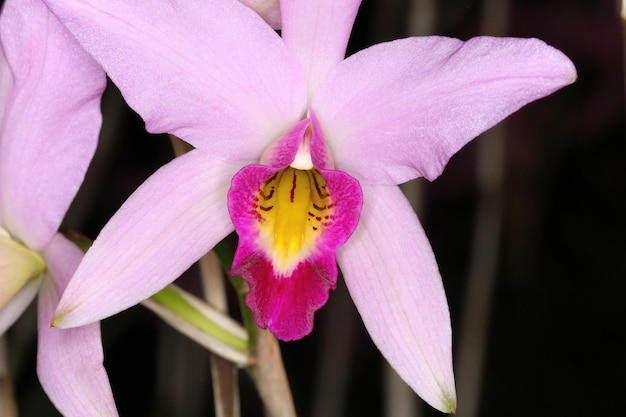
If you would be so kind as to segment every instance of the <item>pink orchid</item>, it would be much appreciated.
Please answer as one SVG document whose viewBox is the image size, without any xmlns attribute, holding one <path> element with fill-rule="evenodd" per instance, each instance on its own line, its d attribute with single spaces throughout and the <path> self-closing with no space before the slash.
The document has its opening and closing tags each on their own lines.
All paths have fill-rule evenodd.
<svg viewBox="0 0 626 417">
<path fill-rule="evenodd" d="M 40 0 L 6 0 L 0 19 L 0 112 L 2 123 L 0 127 L 0 297 L 0 334 L 14 323 L 38 292 L 38 342 L 37 371 L 42 387 L 59 411 L 66 416 L 118 416 L 103 362 L 103 355 L 99 323 L 68 330 L 51 329 L 49 324 L 60 296 L 83 256 L 82 251 L 57 232 L 66 211 L 76 193 L 95 150 L 101 121 L 100 98 L 106 82 L 104 72 L 85 52 Z"/>
<path fill-rule="evenodd" d="M 281 1 L 282 36 L 278 35 L 259 16 L 237 2 L 226 0 L 187 0 L 183 2 L 111 0 L 45 0 L 89 52 L 103 65 L 130 105 L 143 117 L 150 132 L 169 132 L 197 148 L 161 168 L 134 193 L 103 230 L 77 270 L 60 303 L 54 323 L 65 328 L 105 318 L 143 300 L 167 285 L 235 228 L 241 237 L 233 268 L 251 285 L 247 300 L 257 323 L 285 339 L 299 338 L 311 331 L 313 312 L 324 304 L 337 276 L 336 257 L 352 297 L 375 344 L 400 375 L 424 399 L 439 410 L 453 412 L 456 406 L 451 347 L 451 324 L 444 290 L 433 252 L 419 222 L 397 185 L 416 177 L 436 178 L 454 153 L 473 138 L 529 102 L 553 92 L 577 78 L 573 65 L 562 53 L 538 40 L 482 37 L 464 41 L 441 37 L 407 38 L 377 45 L 343 59 L 360 0 Z"/>
</svg>

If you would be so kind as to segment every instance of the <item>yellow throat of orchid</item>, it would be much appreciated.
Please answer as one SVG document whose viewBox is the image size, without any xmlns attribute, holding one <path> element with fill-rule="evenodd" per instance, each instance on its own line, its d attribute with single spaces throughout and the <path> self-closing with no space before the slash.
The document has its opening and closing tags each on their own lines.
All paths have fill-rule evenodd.
<svg viewBox="0 0 626 417">
<path fill-rule="evenodd" d="M 257 211 L 259 218 L 258 226 L 260 238 L 266 252 L 271 256 L 273 265 L 276 271 L 283 276 L 288 276 L 296 267 L 300 261 L 310 255 L 325 225 L 332 218 L 332 203 L 324 179 L 316 169 L 302 170 L 290 166 L 278 172 L 267 180 L 260 189 L 257 196 L 258 200 Z"/>
<path fill-rule="evenodd" d="M 31 250 L 22 244 L 11 238 L 9 234 L 4 229 L 0 228 L 0 309 L 5 307 L 8 302 L 23 288 L 26 283 L 42 274 L 46 269 L 45 261 L 41 255 Z"/>
</svg>

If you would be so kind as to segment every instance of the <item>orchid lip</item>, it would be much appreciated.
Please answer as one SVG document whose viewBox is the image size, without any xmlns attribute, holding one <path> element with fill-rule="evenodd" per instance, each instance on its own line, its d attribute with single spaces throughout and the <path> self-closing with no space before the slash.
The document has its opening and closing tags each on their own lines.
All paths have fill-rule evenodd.
<svg viewBox="0 0 626 417">
<path fill-rule="evenodd" d="M 263 154 L 262 162 L 269 165 L 248 165 L 235 175 L 228 196 L 229 213 L 240 239 L 231 273 L 242 277 L 250 287 L 247 302 L 258 326 L 269 329 L 279 338 L 285 340 L 300 339 L 312 330 L 314 312 L 325 304 L 330 289 L 334 289 L 338 272 L 335 257 L 336 249 L 345 243 L 358 224 L 362 202 L 362 194 L 359 182 L 344 172 L 327 169 L 331 160 L 313 114 L 271 145 Z M 316 160 L 325 163 L 321 168 L 316 165 Z"/>
</svg>

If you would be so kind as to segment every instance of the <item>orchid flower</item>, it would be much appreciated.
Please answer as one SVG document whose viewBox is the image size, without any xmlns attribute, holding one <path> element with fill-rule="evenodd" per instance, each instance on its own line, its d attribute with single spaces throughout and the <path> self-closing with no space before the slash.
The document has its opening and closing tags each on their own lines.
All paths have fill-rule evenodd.
<svg viewBox="0 0 626 417">
<path fill-rule="evenodd" d="M 464 41 L 441 37 L 408 38 L 376 45 L 343 59 L 360 0 L 280 1 L 281 36 L 241 3 L 227 0 L 187 0 L 182 2 L 111 0 L 46 0 L 53 11 L 106 70 L 132 108 L 142 116 L 149 132 L 169 132 L 197 148 L 167 164 L 141 185 L 106 225 L 83 260 L 60 302 L 53 324 L 65 328 L 96 321 L 134 305 L 167 285 L 235 228 L 240 237 L 232 272 L 242 275 L 251 288 L 247 300 L 257 323 L 285 340 L 301 338 L 312 330 L 314 312 L 326 302 L 329 290 L 335 286 L 338 262 L 353 300 L 372 339 L 391 365 L 422 398 L 441 411 L 454 412 L 456 405 L 451 348 L 451 325 L 443 285 L 429 241 L 398 185 L 415 177 L 437 178 L 452 155 L 473 138 L 532 100 L 548 95 L 577 78 L 573 65 L 562 53 L 538 40 L 482 37 Z"/>
<path fill-rule="evenodd" d="M 66 416 L 118 416 L 103 362 L 103 355 L 99 323 L 68 330 L 51 329 L 49 324 L 60 296 L 83 256 L 82 251 L 57 231 L 67 209 L 75 195 L 95 150 L 101 121 L 100 99 L 106 80 L 103 70 L 82 49 L 40 0 L 6 0 L 0 19 L 0 38 L 2 49 L 0 53 L 0 157 L 0 334 L 5 333 L 38 293 L 38 341 L 37 372 L 43 389 L 60 412 Z"/>
</svg>

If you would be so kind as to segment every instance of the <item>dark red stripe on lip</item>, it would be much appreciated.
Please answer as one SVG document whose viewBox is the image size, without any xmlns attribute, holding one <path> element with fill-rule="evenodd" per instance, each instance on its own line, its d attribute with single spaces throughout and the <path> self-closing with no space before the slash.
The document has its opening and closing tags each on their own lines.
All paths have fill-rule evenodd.
<svg viewBox="0 0 626 417">
<path fill-rule="evenodd" d="M 297 173 L 295 169 L 293 172 L 292 188 L 291 189 L 290 196 L 290 200 L 293 204 L 295 197 L 295 192 L 297 184 Z"/>
<path fill-rule="evenodd" d="M 276 188 L 272 187 L 268 195 L 265 195 L 263 192 L 263 190 L 260 190 L 260 194 L 261 196 L 264 200 L 268 200 L 272 198 L 274 194 L 275 189 Z"/>
<path fill-rule="evenodd" d="M 309 176 L 312 176 L 313 182 L 317 193 L 320 198 L 323 199 L 329 196 L 329 195 L 325 190 L 326 186 L 322 186 L 321 188 L 317 180 L 317 176 L 316 176 L 315 172 L 310 172 Z"/>
<path fill-rule="evenodd" d="M 277 172 L 272 176 L 265 181 L 264 185 L 267 185 L 276 179 L 280 171 L 278 172 Z"/>
</svg>

